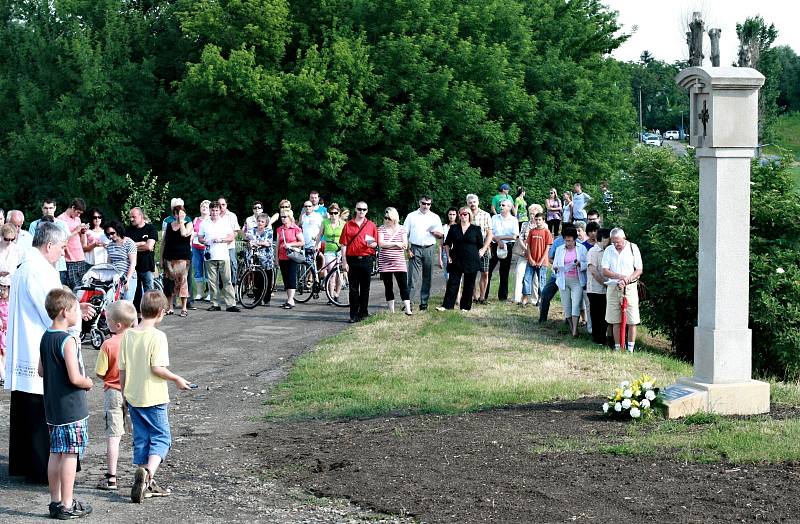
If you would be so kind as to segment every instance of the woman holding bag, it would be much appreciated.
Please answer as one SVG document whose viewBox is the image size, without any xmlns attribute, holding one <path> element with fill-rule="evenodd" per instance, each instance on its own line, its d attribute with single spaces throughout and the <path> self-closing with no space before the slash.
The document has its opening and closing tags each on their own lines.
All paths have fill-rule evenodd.
<svg viewBox="0 0 800 524">
<path fill-rule="evenodd" d="M 289 209 L 281 209 L 279 216 L 281 224 L 277 230 L 278 250 L 277 248 L 279 266 L 287 296 L 287 301 L 280 307 L 287 310 L 295 307 L 295 303 L 294 299 L 296 288 L 298 263 L 290 257 L 290 252 L 286 249 L 299 248 L 302 250 L 304 244 L 304 240 L 301 228 L 295 223 L 292 211 Z"/>
</svg>

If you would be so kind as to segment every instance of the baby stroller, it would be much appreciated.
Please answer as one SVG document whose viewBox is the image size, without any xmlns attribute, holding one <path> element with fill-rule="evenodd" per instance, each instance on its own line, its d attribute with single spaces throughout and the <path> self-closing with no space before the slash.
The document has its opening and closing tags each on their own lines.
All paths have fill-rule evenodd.
<svg viewBox="0 0 800 524">
<path fill-rule="evenodd" d="M 91 319 L 82 321 L 81 337 L 82 341 L 89 341 L 95 350 L 99 350 L 103 343 L 110 334 L 106 317 L 107 306 L 120 298 L 121 290 L 124 280 L 112 264 L 99 264 L 89 268 L 82 280 L 82 284 L 74 290 L 80 303 L 89 303 L 94 307 L 95 313 Z"/>
</svg>

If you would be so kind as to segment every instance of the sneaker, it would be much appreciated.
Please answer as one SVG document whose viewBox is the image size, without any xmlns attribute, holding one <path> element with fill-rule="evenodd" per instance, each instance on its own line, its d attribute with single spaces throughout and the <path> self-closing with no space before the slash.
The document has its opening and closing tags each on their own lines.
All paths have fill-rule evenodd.
<svg viewBox="0 0 800 524">
<path fill-rule="evenodd" d="M 61 504 L 60 502 L 49 502 L 48 507 L 49 517 L 55 519 L 58 515 Z"/>
<path fill-rule="evenodd" d="M 628 346 L 626 349 L 628 353 L 634 353 L 634 347 L 632 347 Z"/>
<path fill-rule="evenodd" d="M 226 312 L 240 312 L 240 308 L 236 306 L 231 306 L 226 308 Z"/>
<path fill-rule="evenodd" d="M 424 311 L 428 309 L 428 305 L 426 304 L 420 304 L 418 308 L 420 312 L 421 311 Z"/>
<path fill-rule="evenodd" d="M 218 306 L 213 305 L 208 308 L 207 307 L 207 311 L 221 311 L 221 308 Z"/>
<path fill-rule="evenodd" d="M 116 491 L 118 488 L 116 478 L 117 477 L 113 475 L 105 474 L 104 478 L 99 481 L 96 487 L 98 489 L 106 491 Z"/>
<path fill-rule="evenodd" d="M 144 496 L 147 486 L 147 470 L 142 467 L 136 469 L 134 477 L 134 482 L 131 491 L 131 501 L 134 503 L 142 503 L 145 497 Z"/>
<path fill-rule="evenodd" d="M 88 504 L 83 503 L 73 499 L 72 507 L 68 508 L 59 504 L 57 512 L 54 518 L 60 520 L 68 520 L 80 518 L 87 516 L 92 513 L 92 507 Z"/>
<path fill-rule="evenodd" d="M 436 307 L 436 311 L 442 312 L 446 311 L 446 308 L 442 306 L 438 306 L 440 307 Z"/>
<path fill-rule="evenodd" d="M 203 295 L 200 293 L 199 293 L 194 296 L 194 300 L 203 300 Z"/>
<path fill-rule="evenodd" d="M 171 490 L 162 488 L 153 480 L 151 480 L 146 489 L 144 493 L 144 498 L 161 497 L 171 496 Z"/>
</svg>

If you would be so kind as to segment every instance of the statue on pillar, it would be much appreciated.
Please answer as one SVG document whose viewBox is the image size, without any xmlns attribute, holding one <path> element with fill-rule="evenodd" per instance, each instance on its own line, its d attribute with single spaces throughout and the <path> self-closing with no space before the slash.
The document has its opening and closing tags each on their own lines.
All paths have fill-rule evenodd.
<svg viewBox="0 0 800 524">
<path fill-rule="evenodd" d="M 711 43 L 711 61 L 712 67 L 720 67 L 720 55 L 719 44 L 721 33 L 721 29 L 717 28 L 713 28 L 708 31 Z"/>
<path fill-rule="evenodd" d="M 702 62 L 704 57 L 702 50 L 703 43 L 704 23 L 700 12 L 694 12 L 692 21 L 689 25 L 690 30 L 687 34 L 687 42 L 689 46 L 689 62 L 690 66 L 702 66 Z"/>
</svg>

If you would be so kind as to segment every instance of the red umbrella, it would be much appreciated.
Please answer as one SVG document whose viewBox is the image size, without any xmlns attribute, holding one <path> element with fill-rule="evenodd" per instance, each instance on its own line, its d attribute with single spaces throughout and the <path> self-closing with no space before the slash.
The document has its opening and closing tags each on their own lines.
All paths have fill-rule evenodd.
<svg viewBox="0 0 800 524">
<path fill-rule="evenodd" d="M 621 351 L 624 351 L 626 347 L 626 314 L 628 303 L 625 293 L 626 288 L 623 286 L 621 302 L 621 311 L 619 332 L 620 348 Z"/>
</svg>

